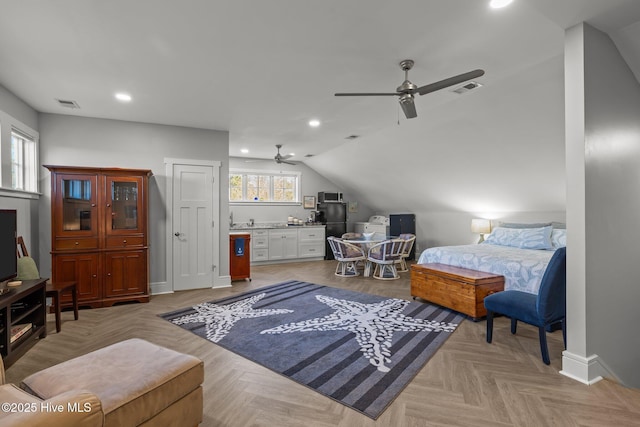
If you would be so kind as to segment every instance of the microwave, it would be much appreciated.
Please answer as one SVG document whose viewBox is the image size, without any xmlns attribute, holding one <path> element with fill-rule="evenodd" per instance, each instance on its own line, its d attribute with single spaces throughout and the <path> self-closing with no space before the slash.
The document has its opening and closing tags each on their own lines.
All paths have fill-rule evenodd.
<svg viewBox="0 0 640 427">
<path fill-rule="evenodd" d="M 318 192 L 318 203 L 342 203 L 343 201 L 343 196 L 342 192 Z"/>
</svg>

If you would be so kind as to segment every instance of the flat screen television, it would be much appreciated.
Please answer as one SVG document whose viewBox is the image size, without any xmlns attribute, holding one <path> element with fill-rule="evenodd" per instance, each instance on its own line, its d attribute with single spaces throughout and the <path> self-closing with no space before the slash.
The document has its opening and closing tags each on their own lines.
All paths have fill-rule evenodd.
<svg viewBox="0 0 640 427">
<path fill-rule="evenodd" d="M 17 214 L 16 210 L 0 210 L 0 282 L 17 277 L 17 255 L 16 251 L 17 225 Z"/>
</svg>

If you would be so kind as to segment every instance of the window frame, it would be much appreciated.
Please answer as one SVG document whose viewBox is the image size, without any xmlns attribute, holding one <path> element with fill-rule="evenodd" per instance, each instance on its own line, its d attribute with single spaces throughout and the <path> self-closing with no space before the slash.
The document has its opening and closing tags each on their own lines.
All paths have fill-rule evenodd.
<svg viewBox="0 0 640 427">
<path fill-rule="evenodd" d="M 238 168 L 229 168 L 229 186 L 228 191 L 229 205 L 234 206 L 246 206 L 255 205 L 266 206 L 270 205 L 275 206 L 301 206 L 302 202 L 301 189 L 302 173 L 297 171 L 262 170 Z M 261 200 L 250 200 L 246 199 L 247 195 L 247 175 L 269 176 L 269 200 L 259 201 Z M 274 177 L 294 177 L 296 187 L 294 191 L 295 201 L 279 201 L 273 200 L 274 192 Z M 242 191 L 243 201 L 231 201 L 231 193 L 232 175 L 243 175 L 242 186 Z"/>
<path fill-rule="evenodd" d="M 4 111 L 0 109 L 0 196 L 5 197 L 28 199 L 36 200 L 41 196 L 40 187 L 39 132 L 8 114 Z M 34 143 L 31 169 L 33 182 L 35 187 L 33 190 L 13 189 L 12 166 L 12 134 L 14 132 Z"/>
<path fill-rule="evenodd" d="M 16 127 L 12 125 L 10 132 L 10 160 L 9 165 L 11 172 L 11 184 L 10 189 L 17 191 L 21 191 L 31 193 L 38 193 L 38 139 Z M 14 159 L 14 138 L 18 138 L 18 159 Z M 17 183 L 14 185 L 14 165 L 18 170 L 16 179 Z"/>
</svg>

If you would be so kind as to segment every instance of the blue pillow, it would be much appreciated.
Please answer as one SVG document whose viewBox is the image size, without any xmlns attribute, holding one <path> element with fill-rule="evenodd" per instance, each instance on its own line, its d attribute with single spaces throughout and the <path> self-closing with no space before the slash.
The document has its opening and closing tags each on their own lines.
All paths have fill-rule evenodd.
<svg viewBox="0 0 640 427">
<path fill-rule="evenodd" d="M 512 228 L 496 227 L 486 239 L 483 243 L 496 245 L 513 247 L 525 249 L 552 249 L 553 247 L 551 240 L 552 226 L 548 226 L 537 228 Z"/>
</svg>

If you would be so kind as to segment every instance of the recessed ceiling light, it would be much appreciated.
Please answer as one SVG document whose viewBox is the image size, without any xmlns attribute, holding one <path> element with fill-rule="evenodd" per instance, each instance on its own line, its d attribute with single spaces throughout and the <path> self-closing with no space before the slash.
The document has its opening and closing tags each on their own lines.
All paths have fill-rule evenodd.
<svg viewBox="0 0 640 427">
<path fill-rule="evenodd" d="M 316 119 L 313 119 L 308 122 L 309 126 L 314 127 L 318 127 L 320 125 L 320 121 Z"/>
<path fill-rule="evenodd" d="M 490 7 L 495 8 L 502 8 L 507 6 L 512 3 L 513 0 L 491 0 L 490 3 Z"/>
<path fill-rule="evenodd" d="M 244 148 L 240 150 L 241 152 L 241 153 L 245 154 L 249 153 L 249 150 L 245 148 Z"/>
<path fill-rule="evenodd" d="M 115 96 L 116 99 L 123 102 L 130 102 L 132 99 L 131 95 L 124 93 L 116 93 Z"/>
</svg>

